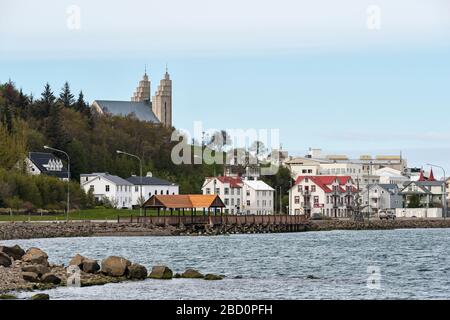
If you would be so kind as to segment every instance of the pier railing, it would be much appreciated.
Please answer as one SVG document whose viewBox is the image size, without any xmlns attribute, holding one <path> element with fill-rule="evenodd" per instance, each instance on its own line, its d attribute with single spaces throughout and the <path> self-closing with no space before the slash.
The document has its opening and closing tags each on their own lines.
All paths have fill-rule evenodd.
<svg viewBox="0 0 450 320">
<path fill-rule="evenodd" d="M 208 216 L 206 215 L 202 216 L 196 215 L 192 216 L 165 215 L 163 216 L 130 216 L 128 217 L 118 216 L 118 223 L 143 223 L 157 225 L 178 225 L 182 224 L 187 225 L 195 224 L 202 225 L 210 224 L 215 225 L 298 225 L 306 222 L 307 218 L 303 215 L 224 215 Z"/>
</svg>

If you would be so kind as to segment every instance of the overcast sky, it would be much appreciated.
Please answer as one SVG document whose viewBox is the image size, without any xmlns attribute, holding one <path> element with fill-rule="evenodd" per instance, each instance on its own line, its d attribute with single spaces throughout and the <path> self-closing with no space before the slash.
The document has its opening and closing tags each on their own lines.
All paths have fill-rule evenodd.
<svg viewBox="0 0 450 320">
<path fill-rule="evenodd" d="M 279 128 L 283 147 L 293 154 L 304 154 L 308 147 L 320 147 L 332 153 L 360 153 L 401 152 L 409 158 L 411 165 L 423 166 L 427 161 L 443 164 L 450 170 L 449 84 L 450 80 L 450 0 L 382 0 L 300 1 L 237 0 L 217 1 L 205 0 L 125 1 L 0 1 L 0 82 L 6 82 L 10 78 L 26 92 L 38 96 L 47 80 L 57 92 L 67 79 L 75 91 L 82 89 L 89 101 L 96 99 L 129 99 L 147 63 L 154 91 L 167 61 L 174 84 L 174 126 L 192 130 L 193 121 L 201 120 L 206 128 Z"/>
</svg>

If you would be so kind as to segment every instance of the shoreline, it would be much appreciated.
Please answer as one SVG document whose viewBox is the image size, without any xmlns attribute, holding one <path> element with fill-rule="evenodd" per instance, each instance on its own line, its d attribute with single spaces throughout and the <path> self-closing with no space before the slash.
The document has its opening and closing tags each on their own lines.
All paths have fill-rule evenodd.
<svg viewBox="0 0 450 320">
<path fill-rule="evenodd" d="M 9 222 L 0 224 L 0 240 L 13 240 L 68 237 L 92 237 L 115 236 L 127 237 L 128 236 L 208 236 L 230 234 L 267 233 L 285 233 L 289 230 L 277 229 L 270 231 L 250 225 L 236 226 L 232 228 L 225 226 L 183 226 L 179 227 L 171 226 L 156 226 L 147 224 L 129 223 L 105 222 L 75 222 Z M 304 223 L 303 228 L 298 232 L 321 231 L 344 230 L 384 230 L 426 228 L 450 228 L 450 219 L 409 219 L 407 220 L 399 219 L 397 220 L 372 220 L 369 222 L 357 222 L 349 220 L 312 220 Z"/>
</svg>

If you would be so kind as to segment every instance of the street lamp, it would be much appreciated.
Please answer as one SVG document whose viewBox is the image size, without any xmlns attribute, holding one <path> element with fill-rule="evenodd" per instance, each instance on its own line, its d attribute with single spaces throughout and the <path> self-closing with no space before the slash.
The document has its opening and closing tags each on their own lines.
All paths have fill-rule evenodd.
<svg viewBox="0 0 450 320">
<path fill-rule="evenodd" d="M 142 180 L 142 162 L 141 158 L 137 156 L 120 150 L 116 150 L 117 155 L 118 154 L 122 154 L 130 156 L 135 158 L 139 160 L 140 166 L 140 201 L 143 201 L 142 188 L 143 181 Z M 142 205 L 140 205 L 140 216 L 142 216 Z"/>
<path fill-rule="evenodd" d="M 443 176 L 444 184 L 444 215 L 443 213 L 444 219 L 446 219 L 447 213 L 447 200 L 446 183 L 446 174 L 445 170 L 442 166 L 436 165 L 435 165 L 428 163 L 427 165 L 432 167 L 436 167 L 441 169 L 443 171 L 444 177 Z"/>
<path fill-rule="evenodd" d="M 68 173 L 67 180 L 68 178 L 67 185 L 67 204 L 66 218 L 67 222 L 69 219 L 70 201 L 70 158 L 68 154 L 65 151 L 50 147 L 46 145 L 44 145 L 44 149 L 51 150 L 53 151 L 62 153 L 67 157 Z"/>
</svg>

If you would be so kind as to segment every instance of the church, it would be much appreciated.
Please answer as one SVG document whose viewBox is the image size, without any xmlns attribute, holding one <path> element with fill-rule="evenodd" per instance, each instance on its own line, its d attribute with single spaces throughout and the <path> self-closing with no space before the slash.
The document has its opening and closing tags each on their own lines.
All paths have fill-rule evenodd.
<svg viewBox="0 0 450 320">
<path fill-rule="evenodd" d="M 153 97 L 151 97 L 151 82 L 145 70 L 143 78 L 139 83 L 130 101 L 100 100 L 94 100 L 91 107 L 97 114 L 108 114 L 122 116 L 133 114 L 139 119 L 141 120 L 163 125 L 167 127 L 172 127 L 172 83 L 166 66 L 166 71 L 164 77 L 161 81 Z"/>
</svg>

